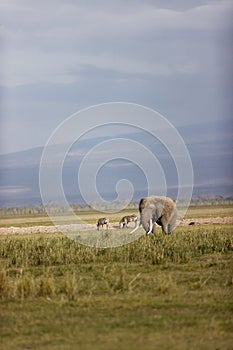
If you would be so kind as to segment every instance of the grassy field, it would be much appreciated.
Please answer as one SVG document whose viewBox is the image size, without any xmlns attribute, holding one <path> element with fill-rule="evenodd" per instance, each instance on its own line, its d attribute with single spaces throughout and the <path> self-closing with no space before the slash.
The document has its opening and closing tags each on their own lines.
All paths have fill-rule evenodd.
<svg viewBox="0 0 233 350">
<path fill-rule="evenodd" d="M 16 216 L 12 217 L 6 216 L 2 217 L 0 221 L 0 227 L 18 226 L 19 227 L 23 226 L 49 225 L 53 225 L 53 224 L 49 217 L 45 214 L 41 215 L 40 213 L 36 215 L 22 216 Z M 86 223 L 92 224 L 97 223 L 99 217 L 106 216 L 106 213 L 100 214 L 99 212 L 91 211 L 81 211 L 76 213 L 80 219 Z M 116 222 L 115 221 L 119 222 L 121 218 L 125 215 L 135 214 L 138 213 L 138 210 L 134 209 L 132 210 L 124 210 L 120 213 L 113 213 L 107 215 L 110 221 Z M 57 221 L 63 224 L 70 223 L 70 217 L 61 213 L 60 215 L 57 215 Z"/>
<path fill-rule="evenodd" d="M 232 217 L 233 215 L 233 206 L 229 205 L 220 205 L 222 206 L 216 205 L 210 206 L 206 206 L 202 205 L 204 206 L 190 206 L 186 214 L 186 218 L 198 218 L 202 217 L 207 218 L 219 217 L 223 217 L 227 216 Z"/>
<path fill-rule="evenodd" d="M 2 216 L 0 220 L 0 227 L 6 227 L 15 226 L 20 227 L 42 225 L 46 226 L 49 225 L 54 225 L 46 214 L 36 214 L 38 215 L 8 216 Z M 201 205 L 203 206 L 191 206 L 188 210 L 185 217 L 188 218 L 193 218 L 193 219 L 202 217 L 204 218 L 233 216 L 233 206 L 227 205 L 223 205 L 207 206 Z M 75 212 L 81 220 L 87 223 L 93 224 L 97 222 L 98 218 L 102 215 L 98 212 L 85 211 Z M 126 215 L 134 214 L 138 215 L 138 210 L 134 209 L 128 210 L 126 209 L 119 213 L 119 212 L 107 214 L 103 212 L 102 216 L 108 216 L 110 222 L 119 222 L 122 217 Z M 62 224 L 70 223 L 70 217 L 62 214 L 56 218 Z"/>
<path fill-rule="evenodd" d="M 136 242 L 117 248 L 100 249 L 83 246 L 59 234 L 48 234 L 0 236 L 0 347 L 7 350 L 14 349 L 72 349 L 123 349 L 127 350 L 152 349 L 210 349 L 233 350 L 233 234 L 231 225 L 205 225 L 190 227 L 177 227 L 172 235 L 164 236 L 159 229 L 156 236 L 141 236 Z M 198 207 L 195 212 L 198 218 Z"/>
</svg>

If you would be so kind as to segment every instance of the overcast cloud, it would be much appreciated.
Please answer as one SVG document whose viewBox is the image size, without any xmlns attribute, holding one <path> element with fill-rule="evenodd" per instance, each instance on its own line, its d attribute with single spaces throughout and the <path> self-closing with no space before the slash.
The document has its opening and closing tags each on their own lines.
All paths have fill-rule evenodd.
<svg viewBox="0 0 233 350">
<path fill-rule="evenodd" d="M 211 74 L 212 65 L 217 64 L 213 56 L 217 55 L 223 32 L 230 32 L 230 13 L 232 9 L 232 1 L 200 1 L 186 1 L 194 6 L 180 10 L 179 1 L 173 1 L 171 8 L 158 7 L 161 2 L 141 1 L 118 2 L 108 1 L 89 2 L 85 1 L 54 1 L 46 2 L 5 0 L 1 2 L 3 47 L 3 62 L 4 66 L 1 79 L 6 86 L 12 86 L 45 82 L 50 83 L 68 83 L 77 82 L 87 74 L 98 70 L 112 74 L 115 79 L 114 72 L 125 74 L 143 75 L 156 76 L 167 76 L 182 73 L 190 75 L 200 73 Z"/>
<path fill-rule="evenodd" d="M 0 37 L 1 43 L 0 64 L 0 94 L 1 98 L 0 117 L 0 154 L 26 150 L 45 145 L 50 135 L 59 124 L 72 114 L 83 108 L 105 102 L 123 101 L 140 104 L 156 110 L 168 119 L 181 133 L 190 151 L 194 167 L 196 184 L 213 183 L 232 184 L 232 113 L 233 107 L 232 98 L 233 52 L 232 48 L 233 28 L 233 0 L 145 0 L 114 1 L 62 0 L 39 1 L 31 0 L 2 0 L 0 4 Z M 8 167 L 19 162 L 18 167 L 8 183 L 8 172 L 2 184 L 2 191 L 22 191 L 23 185 L 27 190 L 27 184 L 14 181 L 21 163 L 25 165 L 21 157 L 3 157 Z M 138 131 L 117 127 L 94 131 L 88 136 L 96 138 L 107 136 L 122 135 Z M 27 155 L 29 163 L 38 162 L 39 151 Z M 114 167 L 115 163 L 108 165 Z M 122 167 L 126 168 L 125 162 Z"/>
<path fill-rule="evenodd" d="M 43 145 L 56 126 L 68 116 L 81 108 L 104 102 L 117 101 L 127 101 L 145 105 L 159 111 L 176 126 L 188 125 L 194 123 L 211 122 L 231 119 L 232 106 L 232 20 L 232 1 L 197 0 L 193 1 L 107 1 L 62 1 L 2 0 L 0 5 L 1 21 L 1 68 L 0 75 L 2 103 L 1 112 L 1 153 L 11 152 Z"/>
</svg>

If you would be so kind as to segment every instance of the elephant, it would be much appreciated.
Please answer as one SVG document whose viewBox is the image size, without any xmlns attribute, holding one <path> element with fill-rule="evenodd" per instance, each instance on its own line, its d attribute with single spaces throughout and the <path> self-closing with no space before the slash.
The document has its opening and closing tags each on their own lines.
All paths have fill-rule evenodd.
<svg viewBox="0 0 233 350">
<path fill-rule="evenodd" d="M 170 234 L 174 229 L 176 225 L 177 211 L 176 204 L 174 200 L 168 197 L 154 196 L 149 196 L 141 199 L 139 205 L 140 219 L 140 223 L 131 233 L 136 231 L 140 225 L 142 225 L 148 236 L 151 232 L 155 233 L 156 229 L 156 225 L 162 226 L 162 231 L 166 234 Z"/>
</svg>

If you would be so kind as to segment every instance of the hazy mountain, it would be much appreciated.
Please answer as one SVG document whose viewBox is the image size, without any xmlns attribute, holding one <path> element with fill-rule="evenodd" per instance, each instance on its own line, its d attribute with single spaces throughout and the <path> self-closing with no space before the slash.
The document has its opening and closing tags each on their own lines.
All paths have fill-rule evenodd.
<svg viewBox="0 0 233 350">
<path fill-rule="evenodd" d="M 184 139 L 191 156 L 194 172 L 194 196 L 205 195 L 218 195 L 229 196 L 233 194 L 232 177 L 232 148 L 231 125 L 207 125 L 201 130 L 198 125 L 187 126 L 178 129 Z M 33 205 L 41 204 L 39 181 L 39 170 L 43 147 L 37 148 L 15 153 L 0 155 L 0 206 Z M 101 167 L 96 175 L 96 187 L 105 200 L 112 200 L 116 198 L 116 183 L 123 178 L 130 181 L 135 189 L 133 198 L 136 202 L 140 197 L 147 195 L 147 180 L 144 173 L 153 172 L 156 179 L 157 173 L 150 166 L 149 160 L 145 160 L 146 169 L 141 169 L 127 159 L 115 159 L 109 161 Z M 64 191 L 70 203 L 84 203 L 78 184 L 77 177 L 79 167 L 85 155 L 103 142 L 114 138 L 110 129 L 109 135 L 88 137 L 77 142 L 69 149 L 64 162 L 62 177 Z M 115 137 L 136 141 L 154 154 L 160 163 L 165 174 L 169 196 L 176 196 L 178 179 L 175 165 L 173 160 L 164 146 L 152 136 L 141 131 L 124 134 L 120 134 Z M 54 161 L 59 154 L 61 146 L 53 146 Z M 100 155 L 97 150 L 94 159 L 98 162 Z M 87 178 L 86 190 L 88 190 L 88 178 L 93 174 L 86 174 Z M 157 194 L 160 190 L 160 185 L 158 181 L 158 188 L 154 189 Z M 138 154 L 139 158 L 144 156 Z"/>
</svg>

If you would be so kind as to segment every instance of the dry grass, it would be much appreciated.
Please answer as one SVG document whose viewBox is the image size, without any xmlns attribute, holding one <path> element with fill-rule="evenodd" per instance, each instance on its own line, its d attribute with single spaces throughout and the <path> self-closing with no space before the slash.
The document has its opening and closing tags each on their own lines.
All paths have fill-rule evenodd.
<svg viewBox="0 0 233 350">
<path fill-rule="evenodd" d="M 0 346 L 6 350 L 21 349 L 73 350 L 102 349 L 121 349 L 148 350 L 157 348 L 164 349 L 198 350 L 219 349 L 232 349 L 233 339 L 233 302 L 233 244 L 232 225 L 179 226 L 172 235 L 164 236 L 159 229 L 156 236 L 147 237 L 143 234 L 137 241 L 121 247 L 104 249 L 86 247 L 60 234 L 13 235 L 0 237 L 0 305 L 1 309 L 0 330 Z M 104 230 L 99 234 L 106 234 Z"/>
</svg>

